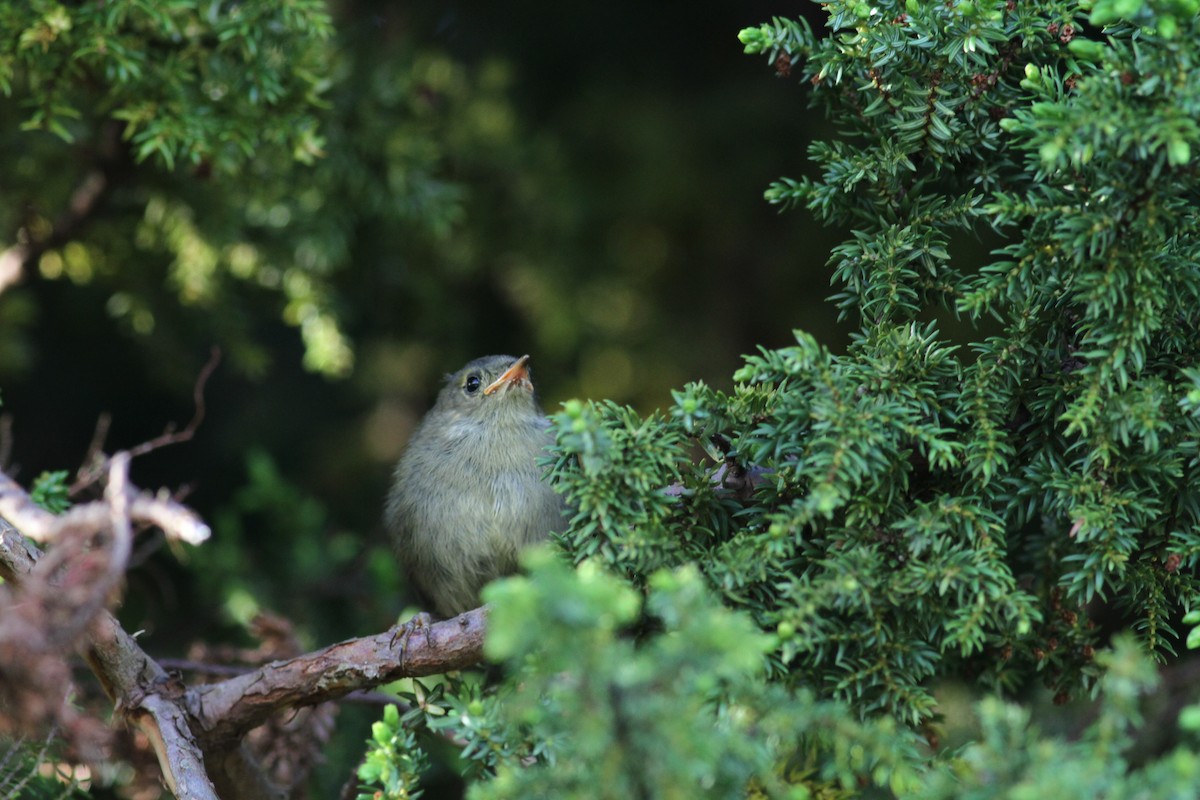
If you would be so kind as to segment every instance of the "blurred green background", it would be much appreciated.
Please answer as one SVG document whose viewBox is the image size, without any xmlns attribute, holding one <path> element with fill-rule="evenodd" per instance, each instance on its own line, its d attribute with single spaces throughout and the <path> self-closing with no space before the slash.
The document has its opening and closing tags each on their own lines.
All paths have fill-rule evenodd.
<svg viewBox="0 0 1200 800">
<path fill-rule="evenodd" d="M 182 655 L 192 640 L 248 642 L 240 627 L 258 607 L 292 618 L 310 647 L 388 626 L 409 601 L 383 539 L 380 512 L 392 465 L 446 373 L 481 353 L 528 353 L 547 409 L 571 397 L 614 399 L 646 411 L 668 403 L 670 390 L 695 379 L 726 387 L 742 353 L 787 343 L 798 326 L 839 350 L 847 334 L 829 303 L 827 256 L 842 234 L 817 228 L 805 212 L 781 215 L 761 198 L 771 179 L 804 174 L 807 141 L 831 133 L 807 109 L 804 86 L 742 52 L 736 33 L 775 15 L 821 17 L 816 3 L 569 4 L 522 1 L 403 4 L 347 1 L 331 3 L 335 26 L 323 123 L 324 157 L 307 167 L 267 153 L 235 175 L 187 165 L 170 170 L 118 156 L 112 186 L 88 223 L 0 296 L 0 388 L 13 435 L 11 461 L 26 484 L 43 470 L 76 468 L 87 450 L 99 414 L 112 414 L 106 449 L 128 448 L 190 418 L 194 379 L 216 344 L 225 358 L 207 386 L 205 419 L 194 440 L 137 459 L 133 479 L 144 488 L 188 486 L 187 501 L 214 525 L 215 538 L 202 548 L 173 551 L 145 539 L 121 617 L 155 655 Z M 86 171 L 90 145 L 18 130 L 24 110 L 0 105 L 0 144 L 15 156 L 0 168 L 0 239 L 11 244 L 25 210 L 40 203 L 51 216 Z M 348 719 L 348 751 L 360 750 L 372 710 Z"/>
</svg>

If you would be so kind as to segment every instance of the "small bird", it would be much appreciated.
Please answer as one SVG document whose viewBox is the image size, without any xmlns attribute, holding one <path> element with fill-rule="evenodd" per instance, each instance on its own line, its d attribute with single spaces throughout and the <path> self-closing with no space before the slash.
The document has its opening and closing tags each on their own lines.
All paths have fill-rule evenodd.
<svg viewBox="0 0 1200 800">
<path fill-rule="evenodd" d="M 478 358 L 448 377 L 435 403 L 415 431 L 395 469 L 386 509 L 386 521 L 397 555 L 410 580 L 435 613 L 447 619 L 479 605 L 479 590 L 492 579 L 515 572 L 519 552 L 526 546 L 545 539 L 565 526 L 564 503 L 545 480 L 537 461 L 552 440 L 547 419 L 538 403 L 528 367 L 529 356 L 492 355 Z"/>
</svg>

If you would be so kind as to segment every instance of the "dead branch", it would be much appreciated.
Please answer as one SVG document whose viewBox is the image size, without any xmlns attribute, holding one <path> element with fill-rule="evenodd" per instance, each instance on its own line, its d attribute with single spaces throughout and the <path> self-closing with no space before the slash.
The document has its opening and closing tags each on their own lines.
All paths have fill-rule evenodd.
<svg viewBox="0 0 1200 800">
<path fill-rule="evenodd" d="M 83 460 L 76 473 L 76 480 L 69 490 L 70 496 L 75 497 L 85 488 L 95 482 L 101 473 L 102 467 L 107 457 L 103 449 L 112 421 L 111 413 L 103 412 L 98 416 L 91 441 L 87 449 Z"/>
<path fill-rule="evenodd" d="M 151 658 L 147 655 L 111 614 L 104 611 L 89 628 L 84 656 L 112 701 L 119 716 L 147 736 L 157 756 L 164 781 L 178 799 L 219 800 L 205 769 L 203 755 L 191 731 L 191 724 L 182 701 L 182 688 Z"/>
<path fill-rule="evenodd" d="M 166 784 L 177 797 L 193 800 L 219 800 L 203 768 L 203 759 L 190 734 L 190 727 L 178 693 L 163 690 L 171 685 L 169 677 L 163 669 L 147 656 L 110 613 L 102 610 L 94 617 L 84 633 L 84 655 L 120 714 L 127 722 L 143 732 L 155 746 Z M 6 523 L 0 523 L 0 575 L 19 588 L 28 579 L 34 579 L 43 555 L 38 548 L 24 540 L 19 532 Z"/>
<path fill-rule="evenodd" d="M 7 474 L 0 472 L 0 516 L 9 521 L 27 537 L 38 542 L 52 542 L 69 530 L 104 530 L 113 520 L 112 498 L 75 505 L 62 515 L 55 515 L 37 506 L 25 491 Z M 126 479 L 121 479 L 129 521 L 152 524 L 162 529 L 167 536 L 195 545 L 204 542 L 210 535 L 210 529 L 194 512 L 171 499 L 161 492 L 157 495 L 137 491 Z M 125 467 L 114 470 L 113 461 L 108 466 L 111 481 L 113 474 L 127 475 L 128 456 L 124 455 L 121 460 Z"/>
<path fill-rule="evenodd" d="M 193 386 L 194 413 L 191 419 L 183 429 L 176 431 L 174 423 L 168 424 L 162 434 L 128 449 L 128 453 L 131 458 L 142 456 L 163 447 L 190 441 L 205 418 L 206 408 L 204 393 L 207 382 L 221 362 L 221 349 L 214 346 L 207 361 L 201 369 Z M 93 438 L 83 462 L 76 474 L 76 479 L 68 491 L 73 497 L 97 481 L 109 465 L 110 460 L 102 450 L 112 418 L 104 413 L 98 418 Z"/>
<path fill-rule="evenodd" d="M 10 469 L 10 464 L 13 441 L 12 428 L 12 415 L 6 413 L 0 415 L 0 470 L 6 471 Z"/>
<path fill-rule="evenodd" d="M 211 351 L 209 359 L 200 370 L 193 387 L 194 414 L 184 429 L 177 432 L 170 426 L 159 436 L 130 449 L 131 456 L 139 456 L 168 445 L 189 441 L 203 421 L 206 413 L 204 391 L 207 381 L 221 362 L 221 349 L 214 346 Z"/>
<path fill-rule="evenodd" d="M 311 705 L 343 697 L 352 692 L 408 677 L 421 677 L 469 667 L 481 661 L 487 608 L 477 608 L 452 619 L 409 630 L 402 626 L 373 636 L 347 640 L 296 658 L 274 662 L 237 677 L 188 689 L 186 703 L 198 726 L 197 732 L 206 748 L 226 746 L 282 708 Z"/>
<path fill-rule="evenodd" d="M 217 677 L 231 677 L 244 675 L 253 671 L 255 667 L 165 657 L 156 659 L 165 670 L 191 673 L 202 676 Z M 363 689 L 353 691 L 340 698 L 343 702 L 359 703 L 366 705 L 397 705 L 403 713 L 411 708 L 394 695 L 383 692 L 375 692 Z"/>
<path fill-rule="evenodd" d="M 164 781 L 176 797 L 187 800 L 242 800 L 284 797 L 245 748 L 244 735 L 282 709 L 309 707 L 405 677 L 419 677 L 465 668 L 481 661 L 486 611 L 483 607 L 440 623 L 403 626 L 372 636 L 340 642 L 313 653 L 276 661 L 220 682 L 188 688 L 149 656 L 102 605 L 112 594 L 112 575 L 126 566 L 132 521 L 153 522 L 184 541 L 203 541 L 208 529 L 193 512 L 167 499 L 138 492 L 128 481 L 129 453 L 112 457 L 104 499 L 80 505 L 57 517 L 37 507 L 17 483 L 0 471 L 0 517 L 55 545 L 50 553 L 44 554 L 6 522 L 0 519 L 0 574 L 7 590 L 20 591 L 36 584 L 38 592 L 24 598 L 26 610 L 42 602 L 51 610 L 55 602 L 75 621 L 79 639 L 42 631 L 48 653 L 63 664 L 66 655 L 50 650 L 78 648 L 114 705 L 114 717 L 144 733 L 156 753 Z M 94 565 L 77 592 L 64 592 L 55 585 L 82 563 Z M 103 545 L 89 549 L 71 545 L 98 537 Z"/>
</svg>

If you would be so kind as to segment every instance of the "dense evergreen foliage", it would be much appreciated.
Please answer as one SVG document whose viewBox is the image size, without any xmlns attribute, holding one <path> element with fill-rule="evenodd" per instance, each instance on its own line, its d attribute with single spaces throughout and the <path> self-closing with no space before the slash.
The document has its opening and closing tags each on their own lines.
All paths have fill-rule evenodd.
<svg viewBox="0 0 1200 800">
<path fill-rule="evenodd" d="M 568 403 L 558 416 L 553 476 L 577 512 L 561 546 L 581 565 L 573 581 L 535 561 L 530 576 L 494 590 L 493 651 L 516 671 L 496 715 L 545 765 L 522 771 L 508 757 L 472 797 L 557 795 L 591 784 L 604 796 L 673 796 L 670 787 L 704 788 L 718 796 L 787 794 L 780 784 L 854 794 L 866 783 L 920 796 L 1045 796 L 1093 797 L 1151 784 L 1185 797 L 1195 791 L 1197 755 L 1185 748 L 1131 776 L 1121 754 L 1138 699 L 1156 680 L 1147 659 L 1176 657 L 1181 615 L 1195 603 L 1200 519 L 1200 292 L 1196 152 L 1200 139 L 1199 29 L 1195 2 L 1007 2 L 917 3 L 826 2 L 829 31 L 817 36 L 805 23 L 780 20 L 740 33 L 746 50 L 811 85 L 813 104 L 830 115 L 839 137 L 810 147 L 817 175 L 772 184 L 766 199 L 853 229 L 830 259 L 838 309 L 860 329 L 845 354 L 835 355 L 802 330 L 794 345 L 749 356 L 729 392 L 691 383 L 664 414 L 646 417 L 612 404 Z M 1041 742 L 1027 711 L 989 699 L 979 705 L 980 740 L 957 754 L 930 753 L 902 730 L 931 732 L 940 684 L 967 679 L 989 692 L 1019 692 L 1041 683 L 1061 702 L 1087 694 L 1103 675 L 1104 709 L 1081 743 Z M 966 233 L 994 243 L 994 260 L 975 270 L 954 257 Z M 640 616 L 629 588 L 596 603 L 597 570 L 610 570 L 648 598 Z M 1097 620 L 1135 630 L 1112 649 Z M 766 649 L 762 668 L 741 660 Z"/>
</svg>

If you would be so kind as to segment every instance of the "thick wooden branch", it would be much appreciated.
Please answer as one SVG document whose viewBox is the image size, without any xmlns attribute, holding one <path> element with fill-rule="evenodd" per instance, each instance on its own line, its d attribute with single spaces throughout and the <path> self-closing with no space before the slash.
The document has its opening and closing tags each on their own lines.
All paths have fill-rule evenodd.
<svg viewBox="0 0 1200 800">
<path fill-rule="evenodd" d="M 376 635 L 344 641 L 306 655 L 272 663 L 218 683 L 187 688 L 145 652 L 108 611 L 98 607 L 89 611 L 77 645 L 116 708 L 114 716 L 144 733 L 156 752 L 165 782 L 175 796 L 184 800 L 218 800 L 218 789 L 223 800 L 264 799 L 282 796 L 247 757 L 242 741 L 245 734 L 284 708 L 316 705 L 405 677 L 419 677 L 465 668 L 481 661 L 487 608 L 474 609 L 451 620 L 434 623 L 415 621 Z M 127 458 L 114 456 L 106 499 L 77 506 L 63 515 L 52 515 L 37 507 L 21 487 L 0 471 L 0 564 L 0 576 L 18 588 L 36 576 L 44 589 L 58 569 L 70 563 L 71 548 L 62 534 L 84 530 L 108 533 L 110 565 L 126 546 L 130 519 L 156 522 L 172 529 L 207 533 L 207 529 L 191 511 L 164 498 L 145 495 L 127 483 Z M 43 540 L 64 545 L 47 557 L 8 522 L 31 525 Z"/>
<path fill-rule="evenodd" d="M 171 683 L 166 672 L 145 653 L 109 612 L 100 610 L 87 628 L 82 649 L 89 664 L 124 718 L 144 733 L 155 746 L 165 782 L 175 796 L 181 800 L 219 800 L 204 770 L 202 754 L 190 732 L 190 728 L 178 689 L 172 694 L 163 690 Z M 19 586 L 23 578 L 31 573 L 42 555 L 37 547 L 24 541 L 20 533 L 6 522 L 0 521 L 0 575 Z"/>
<path fill-rule="evenodd" d="M 347 640 L 306 655 L 268 664 L 251 672 L 216 683 L 194 687 L 187 692 L 186 704 L 197 725 L 196 731 L 206 749 L 226 747 L 280 709 L 311 705 L 337 699 L 350 693 L 408 677 L 420 677 L 465 668 L 481 662 L 487 608 L 478 608 L 446 621 L 426 625 L 413 622 L 373 636 Z"/>
<path fill-rule="evenodd" d="M 156 754 L 166 785 L 179 800 L 219 800 L 205 769 L 203 754 L 191 730 L 191 724 L 182 701 L 182 687 L 147 655 L 111 614 L 103 611 L 90 626 L 84 651 L 85 658 L 126 721 L 147 736 Z"/>
<path fill-rule="evenodd" d="M 0 578 L 10 582 L 19 582 L 20 577 L 30 572 L 36 563 L 41 552 L 36 547 L 28 543 L 14 527 L 0 519 Z"/>
<path fill-rule="evenodd" d="M 61 647 L 77 646 L 114 704 L 116 717 L 144 733 L 156 752 L 166 785 L 180 800 L 219 800 L 238 800 L 283 797 L 248 756 L 242 741 L 245 734 L 282 709 L 315 705 L 405 677 L 419 677 L 463 668 L 481 661 L 487 609 L 479 608 L 442 623 L 412 622 L 377 635 L 340 642 L 313 653 L 275 662 L 220 682 L 187 688 L 150 657 L 98 602 L 78 611 L 79 634 L 62 640 Z M 133 520 L 154 522 L 183 540 L 202 541 L 209 531 L 192 511 L 164 497 L 144 494 L 128 483 L 128 454 L 117 454 L 107 463 L 109 475 L 104 499 L 78 505 L 58 516 L 38 508 L 22 487 L 0 471 L 0 518 L 0 562 L 0 575 L 16 586 L 40 587 L 44 597 L 58 595 L 54 577 L 76 559 L 95 553 L 94 548 L 78 547 L 78 535 L 105 532 L 108 570 L 87 597 L 104 598 L 126 563 Z M 8 523 L 29 528 L 38 540 L 59 544 L 47 557 Z"/>
</svg>

